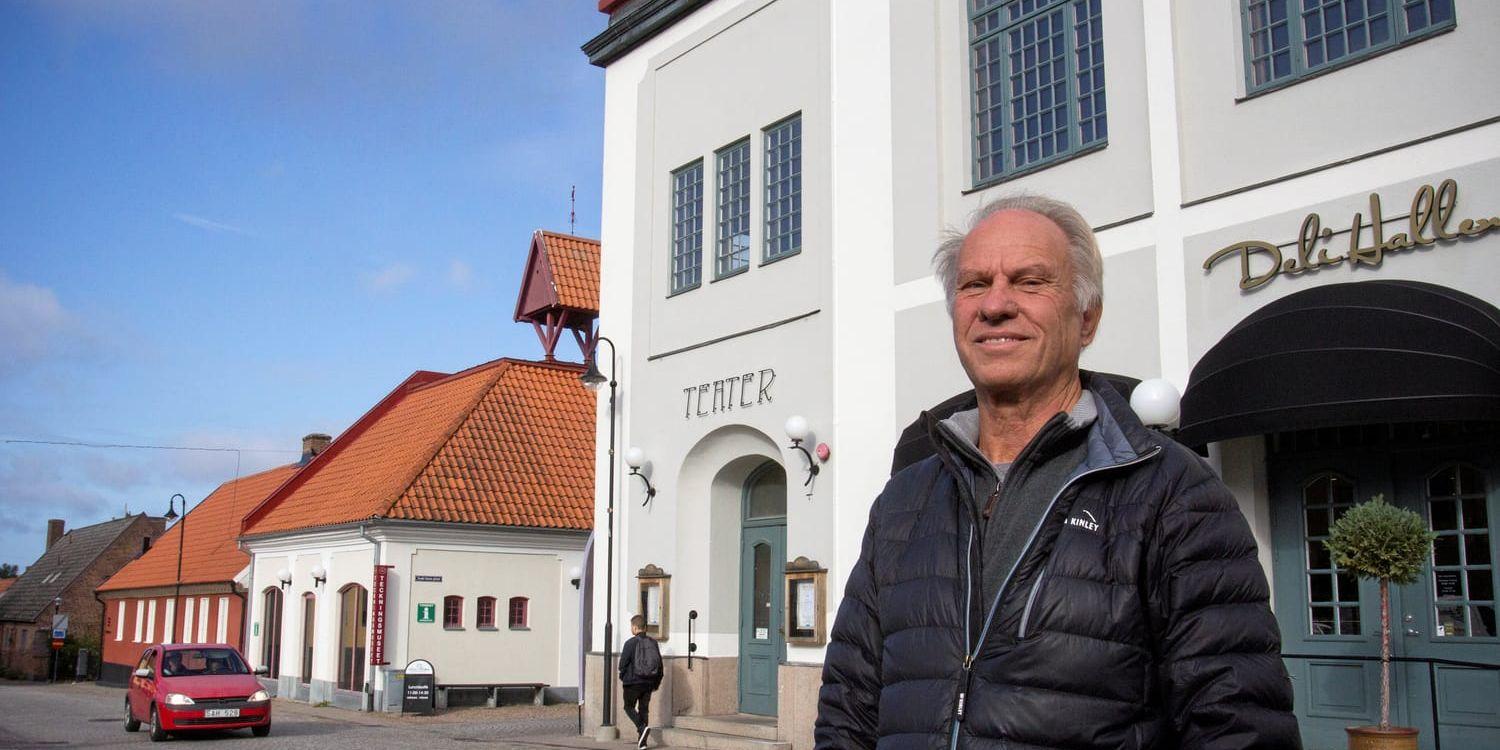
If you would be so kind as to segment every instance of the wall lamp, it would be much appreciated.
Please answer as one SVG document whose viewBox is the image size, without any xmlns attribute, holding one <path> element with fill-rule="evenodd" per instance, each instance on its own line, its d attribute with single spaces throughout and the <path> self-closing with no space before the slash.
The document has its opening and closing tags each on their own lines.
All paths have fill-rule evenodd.
<svg viewBox="0 0 1500 750">
<path fill-rule="evenodd" d="M 292 580 L 292 575 L 290 571 L 284 568 L 277 571 L 277 578 L 282 589 L 284 590 L 289 587 Z"/>
<path fill-rule="evenodd" d="M 640 471 L 645 463 L 644 452 L 639 448 L 633 446 L 627 449 L 625 456 L 625 462 L 631 468 L 630 475 L 638 477 L 645 483 L 647 496 L 643 503 L 644 508 L 654 499 L 657 492 L 647 476 Z"/>
<path fill-rule="evenodd" d="M 311 573 L 315 587 L 325 583 L 327 579 L 327 570 L 321 566 L 312 568 Z"/>
<path fill-rule="evenodd" d="M 1174 386 L 1165 379 L 1157 378 L 1141 381 L 1130 394 L 1130 407 L 1146 426 L 1161 429 L 1169 434 L 1176 431 L 1171 428 L 1179 419 L 1181 396 Z"/>
<path fill-rule="evenodd" d="M 807 438 L 809 434 L 809 426 L 807 421 L 802 415 L 793 415 L 788 417 L 784 425 L 785 432 L 791 441 L 791 448 L 802 452 L 808 461 L 808 473 L 804 485 L 807 489 L 807 496 L 811 497 L 813 493 L 813 483 L 820 470 L 820 466 L 813 456 L 802 444 Z M 830 452 L 825 444 L 817 446 L 819 457 L 825 460 Z"/>
<path fill-rule="evenodd" d="M 580 588 L 581 582 L 582 570 L 579 566 L 574 566 L 569 570 L 570 584 L 576 589 Z"/>
</svg>

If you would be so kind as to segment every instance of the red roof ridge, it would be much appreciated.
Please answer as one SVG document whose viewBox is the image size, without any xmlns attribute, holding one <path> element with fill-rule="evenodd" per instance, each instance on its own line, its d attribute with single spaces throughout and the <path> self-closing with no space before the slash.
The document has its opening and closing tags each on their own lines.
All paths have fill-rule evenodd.
<svg viewBox="0 0 1500 750">
<path fill-rule="evenodd" d="M 464 408 L 460 410 L 438 439 L 432 442 L 431 451 L 426 451 L 423 459 L 415 464 L 415 470 L 400 484 L 398 489 L 388 502 L 384 503 L 384 511 L 374 517 L 383 517 L 388 514 L 424 472 L 453 436 L 471 417 L 476 407 L 493 388 L 513 362 L 505 357 L 466 370 L 471 376 L 493 366 L 496 370 L 486 385 L 478 390 L 476 394 Z M 458 373 L 454 376 L 428 385 L 456 381 Z"/>
<path fill-rule="evenodd" d="M 418 386 L 444 379 L 448 375 L 432 371 L 418 370 L 399 384 L 379 402 L 342 433 L 324 450 L 245 515 L 241 523 L 241 535 L 247 534 L 254 525 L 293 491 L 317 473 L 356 438 L 367 430 Z"/>
<path fill-rule="evenodd" d="M 534 233 L 561 238 L 572 239 L 594 244 L 602 244 L 599 239 L 592 238 L 579 235 L 551 230 L 541 229 L 537 229 Z"/>
</svg>

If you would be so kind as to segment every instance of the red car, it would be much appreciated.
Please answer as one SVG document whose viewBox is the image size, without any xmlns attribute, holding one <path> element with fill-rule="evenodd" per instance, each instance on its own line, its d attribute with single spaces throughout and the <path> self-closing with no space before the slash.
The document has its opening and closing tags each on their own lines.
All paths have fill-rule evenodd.
<svg viewBox="0 0 1500 750">
<path fill-rule="evenodd" d="M 190 730 L 216 730 L 249 728 L 256 737 L 269 735 L 271 724 L 270 697 L 255 676 L 266 672 L 264 668 L 252 672 L 234 646 L 222 644 L 163 644 L 146 649 L 131 678 L 124 706 L 126 732 L 137 732 L 143 722 L 149 724 L 151 741 L 163 741 L 169 734 Z"/>
</svg>

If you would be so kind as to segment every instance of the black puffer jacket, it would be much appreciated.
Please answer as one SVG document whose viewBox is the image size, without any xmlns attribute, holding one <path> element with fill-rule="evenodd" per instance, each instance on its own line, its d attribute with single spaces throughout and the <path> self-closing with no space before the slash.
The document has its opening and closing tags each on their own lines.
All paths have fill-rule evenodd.
<svg viewBox="0 0 1500 750">
<path fill-rule="evenodd" d="M 938 454 L 896 474 L 872 507 L 859 561 L 851 573 L 827 651 L 815 733 L 817 748 L 1005 748 L 1010 749 L 1299 748 L 1289 680 L 1279 657 L 1280 639 L 1253 539 L 1232 495 L 1199 456 L 1141 425 L 1116 391 L 1086 374 L 1085 381 L 1099 407 L 1083 463 L 1062 488 L 993 602 L 981 601 L 978 544 L 970 542 L 977 520 L 952 452 L 938 439 Z"/>
</svg>

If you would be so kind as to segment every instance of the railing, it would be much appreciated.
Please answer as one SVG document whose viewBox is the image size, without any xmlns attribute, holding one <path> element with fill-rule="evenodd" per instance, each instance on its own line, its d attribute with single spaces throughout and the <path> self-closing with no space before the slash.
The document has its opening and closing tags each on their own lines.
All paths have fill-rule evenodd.
<svg viewBox="0 0 1500 750">
<path fill-rule="evenodd" d="M 1390 662 L 1419 663 L 1426 663 L 1430 688 L 1429 697 L 1434 739 L 1434 750 L 1441 750 L 1441 727 L 1439 715 L 1435 669 L 1436 665 L 1496 671 L 1500 671 L 1500 665 L 1449 659 L 1400 656 L 1390 656 Z M 1282 658 L 1288 659 L 1378 662 L 1382 659 L 1377 656 L 1346 655 L 1298 654 L 1282 653 Z"/>
</svg>

